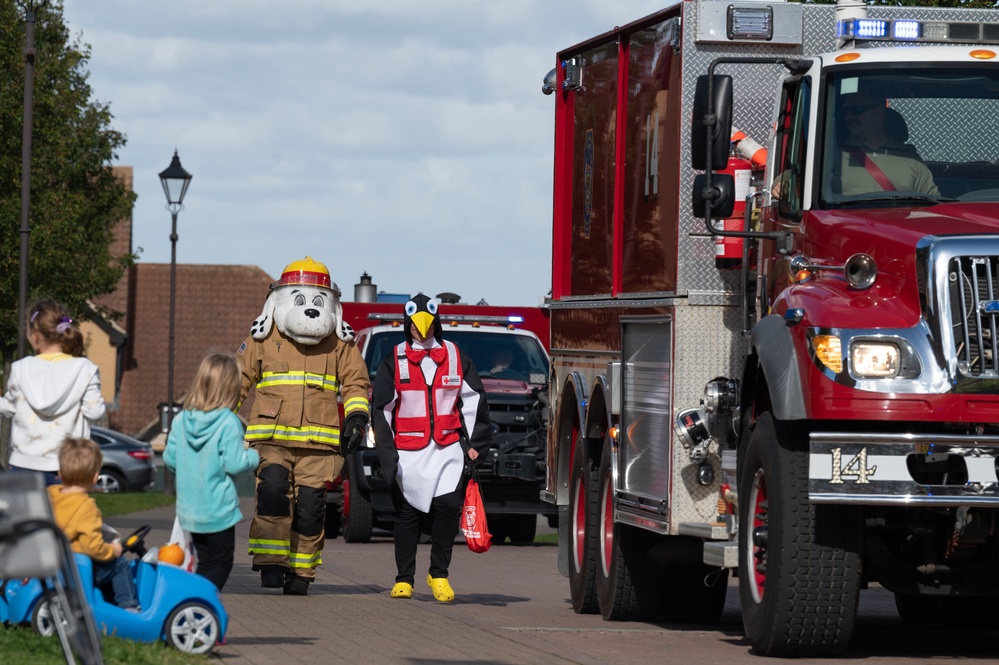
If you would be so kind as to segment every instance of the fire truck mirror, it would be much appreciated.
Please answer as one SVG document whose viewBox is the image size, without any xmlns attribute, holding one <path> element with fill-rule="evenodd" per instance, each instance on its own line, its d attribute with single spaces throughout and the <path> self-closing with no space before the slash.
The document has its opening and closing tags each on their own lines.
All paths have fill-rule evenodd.
<svg viewBox="0 0 999 665">
<path fill-rule="evenodd" d="M 701 75 L 697 80 L 693 105 L 691 132 L 691 165 L 694 170 L 706 170 L 708 149 L 711 149 L 711 162 L 713 170 L 725 168 L 729 157 L 732 117 L 733 78 L 726 75 Z M 713 103 L 709 105 L 709 78 L 713 78 L 713 88 L 712 93 Z"/>
<path fill-rule="evenodd" d="M 732 216 L 735 202 L 735 181 L 733 175 L 721 173 L 713 173 L 711 181 L 711 188 L 707 187 L 707 174 L 699 174 L 695 176 L 692 195 L 692 205 L 693 215 L 697 218 L 704 218 L 706 214 L 705 204 L 711 203 L 711 217 L 717 219 L 728 218 Z"/>
</svg>

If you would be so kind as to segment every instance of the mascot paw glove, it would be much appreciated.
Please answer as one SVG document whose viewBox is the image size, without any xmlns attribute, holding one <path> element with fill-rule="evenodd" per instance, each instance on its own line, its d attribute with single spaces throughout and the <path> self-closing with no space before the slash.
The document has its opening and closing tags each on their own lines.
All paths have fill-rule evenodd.
<svg viewBox="0 0 999 665">
<path fill-rule="evenodd" d="M 368 416 L 364 413 L 354 413 L 346 417 L 341 433 L 341 454 L 346 455 L 352 453 L 360 446 L 366 434 L 366 429 L 368 422 Z"/>
</svg>

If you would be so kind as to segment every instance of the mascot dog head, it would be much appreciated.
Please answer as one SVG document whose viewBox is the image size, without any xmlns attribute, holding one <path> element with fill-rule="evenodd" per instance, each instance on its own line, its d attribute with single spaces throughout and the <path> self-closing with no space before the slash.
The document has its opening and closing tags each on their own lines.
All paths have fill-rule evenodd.
<svg viewBox="0 0 999 665">
<path fill-rule="evenodd" d="M 251 337 L 259 341 L 267 337 L 273 324 L 285 336 L 298 343 L 306 345 L 316 345 L 334 332 L 342 341 L 353 341 L 354 333 L 352 327 L 343 322 L 339 287 L 331 282 L 329 272 L 325 265 L 307 257 L 286 266 L 279 281 L 272 285 L 261 314 L 251 325 Z"/>
</svg>

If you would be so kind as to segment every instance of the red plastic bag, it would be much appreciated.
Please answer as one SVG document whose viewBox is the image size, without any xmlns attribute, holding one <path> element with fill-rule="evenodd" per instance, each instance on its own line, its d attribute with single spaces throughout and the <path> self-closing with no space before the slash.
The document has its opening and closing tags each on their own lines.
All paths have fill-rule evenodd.
<svg viewBox="0 0 999 665">
<path fill-rule="evenodd" d="M 491 547 L 492 537 L 488 530 L 486 515 L 478 482 L 474 479 L 470 479 L 467 484 L 462 516 L 462 531 L 469 549 L 476 553 L 484 553 Z"/>
</svg>

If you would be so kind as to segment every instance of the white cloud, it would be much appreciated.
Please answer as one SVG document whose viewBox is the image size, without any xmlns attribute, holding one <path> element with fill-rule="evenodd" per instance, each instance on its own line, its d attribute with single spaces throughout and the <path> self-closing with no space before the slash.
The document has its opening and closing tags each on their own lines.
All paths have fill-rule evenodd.
<svg viewBox="0 0 999 665">
<path fill-rule="evenodd" d="M 194 175 L 179 222 L 178 261 L 184 263 L 252 264 L 277 277 L 284 265 L 307 254 L 327 263 L 347 296 L 363 271 L 370 274 L 379 288 L 390 292 L 455 291 L 473 303 L 482 297 L 494 304 L 534 304 L 550 289 L 553 98 L 541 95 L 540 86 L 558 51 L 662 8 L 662 3 L 645 0 L 611 3 L 601 0 L 421 0 L 383 0 L 371 3 L 342 0 L 197 0 L 151 3 L 145 0 L 64 0 L 64 15 L 71 33 L 92 46 L 90 83 L 96 99 L 110 103 L 114 127 L 129 138 L 118 162 L 133 165 L 137 201 L 133 220 L 135 245 L 144 247 L 140 262 L 168 262 L 170 220 L 157 176 L 177 148 L 184 167 Z"/>
</svg>

